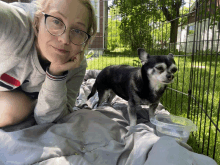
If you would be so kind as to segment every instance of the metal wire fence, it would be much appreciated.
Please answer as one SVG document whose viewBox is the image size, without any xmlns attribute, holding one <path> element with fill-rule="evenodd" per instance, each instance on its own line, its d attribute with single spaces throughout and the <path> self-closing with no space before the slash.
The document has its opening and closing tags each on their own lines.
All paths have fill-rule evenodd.
<svg viewBox="0 0 220 165">
<path fill-rule="evenodd" d="M 151 55 L 166 55 L 170 52 L 174 54 L 176 63 L 178 67 L 178 72 L 175 76 L 175 82 L 169 86 L 161 100 L 162 104 L 173 114 L 189 118 L 197 125 L 197 131 L 192 133 L 187 143 L 192 146 L 195 152 L 204 154 L 213 158 L 220 164 L 220 103 L 220 70 L 219 66 L 220 56 L 219 36 L 220 32 L 220 0 L 205 0 L 187 1 L 179 0 L 175 1 L 167 0 L 162 1 L 156 0 L 98 0 L 94 0 L 95 7 L 97 11 L 97 15 L 99 26 L 98 38 L 95 39 L 87 55 L 88 61 L 88 69 L 102 69 L 108 65 L 117 64 L 126 64 L 136 66 L 141 66 L 136 51 L 139 47 L 144 48 Z"/>
<path fill-rule="evenodd" d="M 189 118 L 197 125 L 197 131 L 192 133 L 187 143 L 192 146 L 195 152 L 204 154 L 214 158 L 220 165 L 220 69 L 219 65 L 220 61 L 220 48 L 219 44 L 220 26 L 220 0 L 147 0 L 91 0 L 96 12 L 98 28 L 98 32 L 96 37 L 87 54 L 88 64 L 88 69 L 102 69 L 108 65 L 117 64 L 126 64 L 136 66 L 141 66 L 136 52 L 137 48 L 142 47 L 151 55 L 166 55 L 170 52 L 174 54 L 176 63 L 178 67 L 178 72 L 175 76 L 175 82 L 168 87 L 161 101 L 164 106 L 173 114 Z M 14 2 L 18 0 L 4 0 L 7 2 Z M 21 0 L 21 2 L 29 2 L 32 0 Z"/>
</svg>

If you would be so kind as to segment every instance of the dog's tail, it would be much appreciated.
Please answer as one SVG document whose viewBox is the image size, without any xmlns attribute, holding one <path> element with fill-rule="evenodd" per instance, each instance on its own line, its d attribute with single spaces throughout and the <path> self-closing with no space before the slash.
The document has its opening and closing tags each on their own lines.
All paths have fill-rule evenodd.
<svg viewBox="0 0 220 165">
<path fill-rule="evenodd" d="M 91 92 L 87 98 L 87 100 L 89 100 L 91 96 L 92 97 L 94 95 L 97 89 L 97 85 L 96 80 L 92 88 Z"/>
</svg>

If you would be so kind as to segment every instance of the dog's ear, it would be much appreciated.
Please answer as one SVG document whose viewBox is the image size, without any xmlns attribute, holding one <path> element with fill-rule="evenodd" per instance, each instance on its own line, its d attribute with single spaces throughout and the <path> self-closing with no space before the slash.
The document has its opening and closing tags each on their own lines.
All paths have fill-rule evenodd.
<svg viewBox="0 0 220 165">
<path fill-rule="evenodd" d="M 138 48 L 138 52 L 139 58 L 141 61 L 141 62 L 143 66 L 146 62 L 147 63 L 149 56 L 149 54 L 142 48 Z"/>
<path fill-rule="evenodd" d="M 173 59 L 173 55 L 174 54 L 170 53 L 168 54 L 168 58 L 169 58 Z"/>
</svg>

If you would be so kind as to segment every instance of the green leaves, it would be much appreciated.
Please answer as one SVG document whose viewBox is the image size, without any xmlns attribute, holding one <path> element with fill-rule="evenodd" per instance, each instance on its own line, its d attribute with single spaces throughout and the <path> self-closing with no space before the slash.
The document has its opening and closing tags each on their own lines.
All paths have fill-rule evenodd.
<svg viewBox="0 0 220 165">
<path fill-rule="evenodd" d="M 173 43 L 173 44 L 177 42 L 178 27 L 182 27 L 182 29 L 186 26 L 193 21 L 200 21 L 210 17 L 209 23 L 209 27 L 212 28 L 217 25 L 217 21 L 220 21 L 220 6 L 216 6 L 216 0 L 203 1 L 199 1 L 191 0 L 189 5 L 183 6 L 186 4 L 184 0 L 165 0 L 161 1 L 157 0 L 114 0 L 113 6 L 117 8 L 117 12 L 120 16 L 119 22 L 117 23 L 119 28 L 117 30 L 120 37 L 120 43 L 127 47 L 130 47 L 132 51 L 136 50 L 139 47 L 152 48 L 153 43 L 155 43 L 162 48 L 166 47 L 166 44 Z M 188 32 L 193 34 L 193 31 Z M 194 3 L 198 2 L 198 4 Z M 114 43 L 118 43 L 118 41 Z"/>
<path fill-rule="evenodd" d="M 110 10 L 109 14 L 110 18 L 108 20 L 108 40 L 107 49 L 113 51 L 118 47 L 119 47 L 121 43 L 120 36 L 120 31 L 121 31 L 119 27 L 120 27 L 121 23 L 120 19 L 119 21 L 120 16 L 119 18 L 118 8 L 116 7 L 111 7 Z"/>
<path fill-rule="evenodd" d="M 120 39 L 123 44 L 131 47 L 132 51 L 136 50 L 140 47 L 150 48 L 153 42 L 153 39 L 158 38 L 158 36 L 163 37 L 159 41 L 163 40 L 168 41 L 170 37 L 172 42 L 177 40 L 177 34 L 173 35 L 173 33 L 177 33 L 177 30 L 173 30 L 172 36 L 169 29 L 178 29 L 178 19 L 176 23 L 171 25 L 167 24 L 165 28 L 160 29 L 156 29 L 159 22 L 167 20 L 171 21 L 172 20 L 179 17 L 179 7 L 185 2 L 182 0 L 166 0 L 162 1 L 154 0 L 115 0 L 114 5 L 118 7 L 118 12 L 121 16 L 121 25 L 119 26 L 120 30 Z"/>
</svg>

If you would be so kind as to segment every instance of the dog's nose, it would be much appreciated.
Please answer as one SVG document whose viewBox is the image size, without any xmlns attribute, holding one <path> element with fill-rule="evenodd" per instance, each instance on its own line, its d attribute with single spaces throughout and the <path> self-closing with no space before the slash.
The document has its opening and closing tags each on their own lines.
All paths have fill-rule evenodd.
<svg viewBox="0 0 220 165">
<path fill-rule="evenodd" d="M 169 74 L 166 75 L 167 79 L 171 80 L 175 77 L 173 75 Z"/>
</svg>

